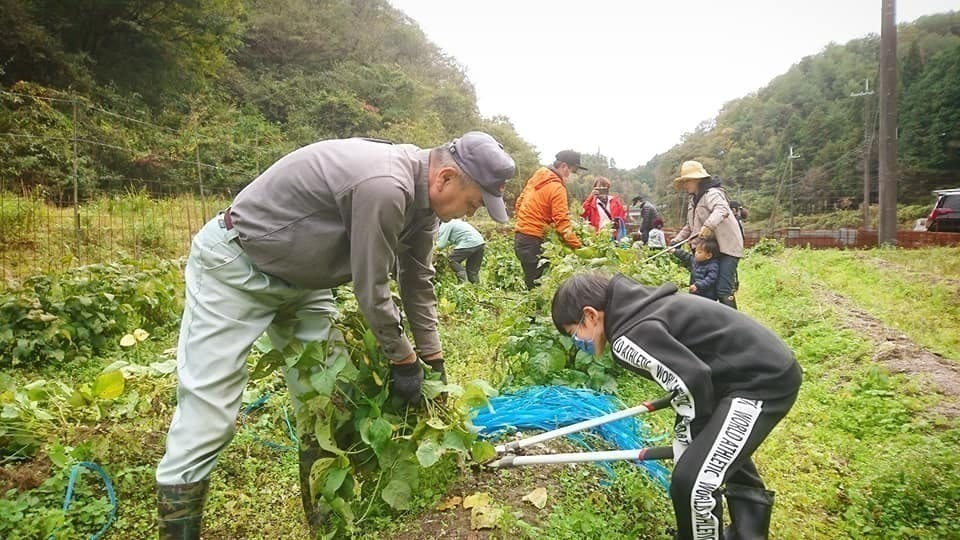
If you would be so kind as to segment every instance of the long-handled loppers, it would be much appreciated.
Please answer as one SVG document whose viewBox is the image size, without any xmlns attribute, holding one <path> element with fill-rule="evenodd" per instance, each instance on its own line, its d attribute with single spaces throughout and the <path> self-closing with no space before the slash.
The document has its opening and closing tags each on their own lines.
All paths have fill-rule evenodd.
<svg viewBox="0 0 960 540">
<path fill-rule="evenodd" d="M 655 447 L 640 449 L 521 456 L 513 454 L 526 448 L 559 437 L 630 417 L 641 415 L 668 407 L 675 394 L 671 394 L 652 401 L 645 402 L 641 405 L 612 413 L 519 440 L 499 445 L 494 448 L 500 457 L 487 465 L 494 468 L 541 464 L 615 461 L 620 460 L 652 460 L 669 459 L 673 457 L 672 447 Z"/>
<path fill-rule="evenodd" d="M 699 237 L 699 233 L 694 234 L 680 242 L 669 246 L 658 252 L 653 255 L 642 260 L 641 263 L 645 263 L 657 258 L 666 253 L 671 252 L 675 249 Z"/>
</svg>

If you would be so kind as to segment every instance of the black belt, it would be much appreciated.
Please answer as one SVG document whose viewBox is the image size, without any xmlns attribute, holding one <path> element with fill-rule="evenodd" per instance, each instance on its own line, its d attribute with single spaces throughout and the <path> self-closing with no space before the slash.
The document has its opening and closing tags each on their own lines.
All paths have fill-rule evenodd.
<svg viewBox="0 0 960 540">
<path fill-rule="evenodd" d="M 226 230 L 233 230 L 233 225 L 231 215 L 231 207 L 227 207 L 223 213 L 223 218 L 224 226 Z"/>
</svg>

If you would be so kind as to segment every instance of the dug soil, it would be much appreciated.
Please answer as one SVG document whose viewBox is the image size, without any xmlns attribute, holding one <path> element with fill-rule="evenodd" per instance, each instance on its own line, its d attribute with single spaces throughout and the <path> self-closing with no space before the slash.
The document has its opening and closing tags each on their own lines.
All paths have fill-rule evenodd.
<svg viewBox="0 0 960 540">
<path fill-rule="evenodd" d="M 409 528 L 390 535 L 395 540 L 449 539 L 472 540 L 488 539 L 493 535 L 503 538 L 503 532 L 499 529 L 475 529 L 472 517 L 473 509 L 464 508 L 463 501 L 472 495 L 486 493 L 490 500 L 489 505 L 530 525 L 540 527 L 550 514 L 561 490 L 559 479 L 563 468 L 575 465 L 539 465 L 535 466 L 501 469 L 485 469 L 477 468 L 466 471 L 462 479 L 449 488 L 440 504 L 423 514 L 419 522 L 410 524 Z M 549 441 L 544 444 L 525 450 L 524 455 L 583 451 L 563 441 Z M 522 499 L 538 488 L 545 488 L 547 495 L 544 508 L 538 508 L 531 502 Z M 582 481 L 599 483 L 603 474 L 598 468 L 579 464 L 580 469 L 591 477 Z"/>
</svg>

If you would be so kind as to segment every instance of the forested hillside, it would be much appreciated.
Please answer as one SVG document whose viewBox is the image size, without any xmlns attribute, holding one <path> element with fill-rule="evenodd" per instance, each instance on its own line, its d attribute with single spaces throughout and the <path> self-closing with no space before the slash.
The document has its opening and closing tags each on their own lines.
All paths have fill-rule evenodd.
<svg viewBox="0 0 960 540">
<path fill-rule="evenodd" d="M 780 209 L 792 198 L 797 214 L 857 206 L 862 199 L 864 151 L 869 145 L 874 204 L 877 190 L 877 95 L 850 96 L 864 91 L 865 79 L 874 91 L 878 81 L 879 35 L 872 35 L 843 44 L 829 44 L 818 54 L 806 57 L 754 94 L 726 103 L 717 116 L 701 124 L 678 144 L 630 174 L 635 178 L 655 179 L 655 190 L 663 201 L 675 206 L 680 199 L 670 196 L 670 182 L 684 159 L 700 159 L 712 173 L 722 175 L 732 195 L 745 200 L 755 218 L 767 218 L 779 194 Z M 932 188 L 960 187 L 960 11 L 924 17 L 898 27 L 899 197 L 901 203 L 929 203 Z M 792 160 L 792 179 L 787 159 L 791 146 L 797 158 Z M 702 91 L 710 92 L 709 82 Z"/>
<path fill-rule="evenodd" d="M 0 176 L 4 189 L 25 192 L 41 187 L 49 200 L 70 200 L 74 175 L 80 178 L 80 200 L 100 191 L 143 186 L 157 194 L 197 189 L 195 179 L 200 175 L 208 192 L 233 193 L 285 152 L 320 138 L 372 136 L 429 147 L 475 128 L 494 133 L 517 159 L 523 179 L 537 166 L 537 156 L 505 117 L 480 118 L 473 87 L 462 67 L 427 40 L 417 24 L 382 0 L 216 0 L 207 2 L 175 1 L 92 0 L 81 4 L 52 0 L 0 0 L 0 129 Z M 79 160 L 71 159 L 75 139 Z"/>
<path fill-rule="evenodd" d="M 217 0 L 212 2 L 103 0 L 76 3 L 51 0 L 0 0 L 0 138 L 0 190 L 44 195 L 47 200 L 71 202 L 73 178 L 78 178 L 80 201 L 99 193 L 144 188 L 158 195 L 198 190 L 201 182 L 208 193 L 230 196 L 283 153 L 318 139 L 362 135 L 432 146 L 470 129 L 486 129 L 502 140 L 519 164 L 518 178 L 507 186 L 510 200 L 538 163 L 538 155 L 505 117 L 481 118 L 473 87 L 462 66 L 427 40 L 415 22 L 383 0 Z M 682 160 L 701 159 L 710 171 L 722 176 L 732 195 L 746 202 L 754 219 L 765 219 L 775 207 L 800 214 L 856 207 L 862 198 L 864 152 L 868 150 L 876 200 L 878 95 L 851 96 L 877 86 L 879 36 L 872 35 L 843 44 L 828 44 L 820 53 L 803 59 L 756 93 L 727 103 L 716 116 L 686 134 L 682 142 L 634 170 L 618 169 L 613 158 L 599 154 L 584 156 L 590 173 L 568 185 L 573 199 L 584 197 L 595 174 L 613 178 L 615 191 L 626 197 L 650 194 L 674 216 L 680 201 L 668 185 Z M 928 204 L 930 189 L 960 186 L 960 32 L 960 12 L 950 12 L 899 25 L 899 120 L 900 202 Z M 798 159 L 787 160 L 791 146 Z"/>
</svg>

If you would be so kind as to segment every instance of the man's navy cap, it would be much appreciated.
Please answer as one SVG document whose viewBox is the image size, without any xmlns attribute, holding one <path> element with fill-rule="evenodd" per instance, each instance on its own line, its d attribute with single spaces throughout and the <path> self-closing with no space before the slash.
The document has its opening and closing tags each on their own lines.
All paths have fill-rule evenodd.
<svg viewBox="0 0 960 540">
<path fill-rule="evenodd" d="M 479 184 L 482 189 L 485 207 L 492 219 L 505 224 L 509 219 L 507 214 L 503 196 L 506 181 L 514 176 L 516 169 L 515 162 L 498 142 L 489 134 L 478 131 L 471 131 L 449 143 L 448 147 L 456 163 L 466 175 Z"/>
</svg>

